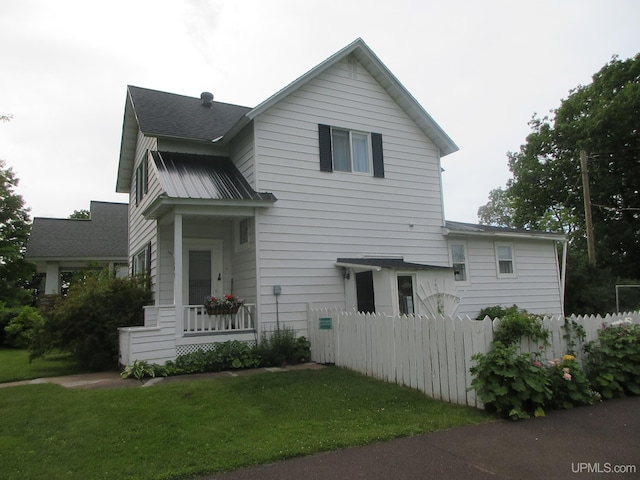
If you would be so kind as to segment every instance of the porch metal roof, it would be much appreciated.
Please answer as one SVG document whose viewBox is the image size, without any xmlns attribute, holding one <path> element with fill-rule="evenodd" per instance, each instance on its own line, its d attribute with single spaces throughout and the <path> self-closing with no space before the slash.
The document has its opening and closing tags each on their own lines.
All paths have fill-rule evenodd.
<svg viewBox="0 0 640 480">
<path fill-rule="evenodd" d="M 447 267 L 437 266 L 407 262 L 399 258 L 338 258 L 336 264 L 338 266 L 372 268 L 370 267 L 397 269 L 398 270 L 449 270 L 453 267 Z"/>
<path fill-rule="evenodd" d="M 166 196 L 170 198 L 219 200 L 246 200 L 274 202 L 276 199 L 272 193 L 261 193 L 254 191 L 242 174 L 235 166 L 229 158 L 216 156 L 154 151 L 151 154 L 157 168 L 162 186 Z"/>
</svg>

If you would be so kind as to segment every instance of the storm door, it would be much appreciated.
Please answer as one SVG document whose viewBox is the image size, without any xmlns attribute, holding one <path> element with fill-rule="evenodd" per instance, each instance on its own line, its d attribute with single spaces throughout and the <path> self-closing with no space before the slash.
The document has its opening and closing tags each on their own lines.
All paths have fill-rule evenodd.
<svg viewBox="0 0 640 480">
<path fill-rule="evenodd" d="M 185 240 L 183 278 L 183 292 L 184 298 L 188 305 L 202 305 L 205 299 L 211 295 L 218 296 L 223 295 L 222 287 L 223 283 L 222 274 L 222 240 L 217 240 Z"/>
</svg>

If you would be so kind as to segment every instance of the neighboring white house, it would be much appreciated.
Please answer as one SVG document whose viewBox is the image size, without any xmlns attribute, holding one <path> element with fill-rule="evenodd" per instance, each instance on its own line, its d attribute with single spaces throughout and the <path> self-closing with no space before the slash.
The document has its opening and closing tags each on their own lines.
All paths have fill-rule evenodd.
<svg viewBox="0 0 640 480">
<path fill-rule="evenodd" d="M 120 329 L 121 361 L 124 365 L 138 358 L 158 362 L 228 339 L 251 340 L 283 323 L 305 334 L 308 304 L 391 313 L 462 313 L 474 315 L 484 306 L 517 304 L 534 312 L 562 314 L 562 287 L 555 246 L 563 237 L 445 222 L 441 175 L 441 158 L 459 149 L 362 40 L 358 39 L 253 109 L 214 101 L 211 94 L 204 92 L 200 99 L 128 86 L 116 191 L 129 193 L 129 253 L 132 273 L 150 272 L 155 304 L 145 311 L 145 326 Z M 245 299 L 247 306 L 236 315 L 208 316 L 201 307 L 205 296 L 232 293 Z"/>
</svg>

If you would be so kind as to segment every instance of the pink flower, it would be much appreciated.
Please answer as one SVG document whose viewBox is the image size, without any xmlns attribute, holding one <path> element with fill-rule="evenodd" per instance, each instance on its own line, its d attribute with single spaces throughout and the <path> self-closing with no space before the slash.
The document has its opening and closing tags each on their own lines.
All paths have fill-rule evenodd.
<svg viewBox="0 0 640 480">
<path fill-rule="evenodd" d="M 564 373 L 563 378 L 568 381 L 570 381 L 572 378 L 571 374 L 569 373 Z"/>
<path fill-rule="evenodd" d="M 533 364 L 535 367 L 540 368 L 542 366 L 541 362 L 537 361 L 534 361 Z"/>
</svg>

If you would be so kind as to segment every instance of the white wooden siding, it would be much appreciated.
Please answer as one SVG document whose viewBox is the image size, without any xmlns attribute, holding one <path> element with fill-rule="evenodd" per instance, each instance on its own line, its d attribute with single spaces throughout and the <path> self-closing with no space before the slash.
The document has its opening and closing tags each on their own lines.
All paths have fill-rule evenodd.
<svg viewBox="0 0 640 480">
<path fill-rule="evenodd" d="M 255 179 L 255 160 L 254 151 L 253 122 L 240 132 L 234 139 L 229 149 L 231 157 L 235 165 L 239 170 L 250 185 L 256 190 Z"/>
<path fill-rule="evenodd" d="M 514 259 L 517 276 L 513 278 L 498 278 L 494 244 L 494 239 L 476 237 L 466 237 L 467 251 L 468 285 L 460 286 L 458 292 L 461 299 L 457 314 L 475 317 L 482 308 L 497 305 L 510 306 L 514 304 L 533 313 L 556 315 L 562 314 L 562 304 L 560 296 L 560 281 L 558 268 L 556 247 L 554 242 L 546 240 L 510 240 L 513 246 Z M 457 243 L 452 238 L 449 243 Z"/>
<path fill-rule="evenodd" d="M 131 182 L 129 204 L 129 259 L 151 241 L 151 287 L 156 303 L 158 299 L 157 278 L 157 241 L 155 233 L 155 221 L 145 220 L 141 213 L 149 203 L 162 193 L 156 168 L 152 160 L 148 158 L 148 191 L 136 206 L 136 170 L 141 161 L 146 158 L 148 151 L 156 149 L 156 139 L 145 136 L 139 131 L 137 142 L 135 160 Z"/>
<path fill-rule="evenodd" d="M 275 299 L 272 288 L 274 284 L 283 285 L 278 307 L 280 322 L 289 322 L 296 328 L 304 331 L 307 301 L 344 306 L 345 288 L 341 271 L 333 265 L 338 257 L 370 255 L 403 256 L 408 261 L 444 266 L 448 265 L 447 243 L 441 233 L 443 218 L 439 152 L 436 147 L 372 77 L 359 65 L 357 79 L 348 78 L 346 60 L 316 78 L 267 111 L 255 120 L 256 153 L 258 166 L 256 189 L 273 192 L 278 199 L 274 206 L 259 216 L 257 224 L 261 282 L 261 322 L 275 322 Z M 319 166 L 318 123 L 351 129 L 382 134 L 383 142 L 385 178 L 375 178 L 370 174 L 335 172 L 321 172 Z"/>
</svg>

